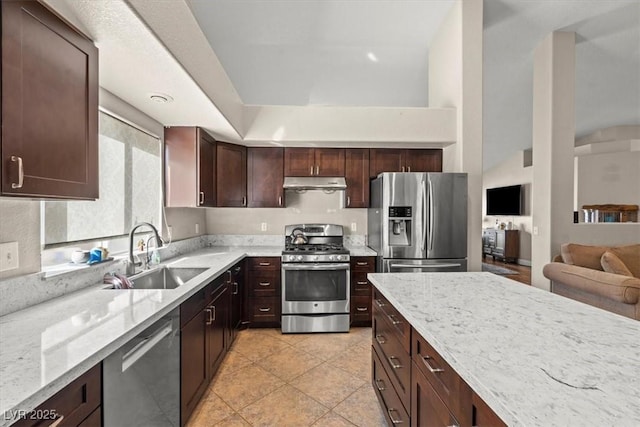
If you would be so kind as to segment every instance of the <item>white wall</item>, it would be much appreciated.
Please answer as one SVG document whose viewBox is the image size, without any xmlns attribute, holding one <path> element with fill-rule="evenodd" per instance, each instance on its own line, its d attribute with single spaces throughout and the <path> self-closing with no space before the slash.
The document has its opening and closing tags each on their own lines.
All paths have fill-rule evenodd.
<svg viewBox="0 0 640 427">
<path fill-rule="evenodd" d="M 532 196 L 533 166 L 523 167 L 525 151 L 520 151 L 503 162 L 484 172 L 483 177 L 482 203 L 483 221 L 483 228 L 495 227 L 496 221 L 507 223 L 510 221 L 514 224 L 514 228 L 519 230 L 520 245 L 519 254 L 519 263 L 525 265 L 531 265 L 532 205 Z M 523 185 L 523 215 L 519 216 L 489 216 L 483 214 L 486 212 L 486 189 L 514 185 L 519 184 Z"/>
<path fill-rule="evenodd" d="M 457 135 L 456 144 L 446 147 L 443 154 L 443 172 L 466 172 L 469 178 L 468 185 L 468 247 L 467 251 L 469 271 L 481 271 L 482 187 L 482 92 L 483 12 L 483 2 L 479 0 L 466 0 L 456 2 L 435 37 L 429 52 L 429 107 L 456 108 L 456 131 Z"/>
<path fill-rule="evenodd" d="M 207 229 L 208 234 L 255 234 L 284 235 L 284 226 L 289 224 L 308 223 L 329 223 L 343 225 L 345 229 L 345 234 L 367 234 L 367 209 L 344 208 L 344 191 L 337 191 L 332 194 L 326 194 L 321 191 L 308 191 L 304 193 L 297 193 L 293 191 L 285 191 L 285 208 L 212 208 L 206 209 Z M 262 232 L 261 227 L 262 222 L 267 223 L 267 230 Z M 355 223 L 355 231 L 351 226 Z"/>
<path fill-rule="evenodd" d="M 585 155 L 576 157 L 576 167 L 577 183 L 576 188 L 577 194 L 576 211 L 586 204 L 635 204 L 640 205 L 640 151 L 625 151 L 619 152 Z"/>
</svg>

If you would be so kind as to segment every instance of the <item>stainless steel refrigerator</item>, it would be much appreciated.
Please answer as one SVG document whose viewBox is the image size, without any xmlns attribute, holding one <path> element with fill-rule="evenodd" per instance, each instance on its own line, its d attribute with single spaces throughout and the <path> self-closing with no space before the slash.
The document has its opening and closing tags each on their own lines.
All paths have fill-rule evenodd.
<svg viewBox="0 0 640 427">
<path fill-rule="evenodd" d="M 368 213 L 368 232 L 369 246 L 378 253 L 378 271 L 391 272 L 467 271 L 467 173 L 382 173 L 371 182 L 370 207 Z"/>
</svg>

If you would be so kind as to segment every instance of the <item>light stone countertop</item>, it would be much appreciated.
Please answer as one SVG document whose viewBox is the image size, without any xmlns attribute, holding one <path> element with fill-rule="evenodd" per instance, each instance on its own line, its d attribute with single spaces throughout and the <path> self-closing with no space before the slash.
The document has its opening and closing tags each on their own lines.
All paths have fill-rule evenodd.
<svg viewBox="0 0 640 427">
<path fill-rule="evenodd" d="M 420 273 L 382 274 L 368 274 L 370 281 L 492 409 L 509 426 L 640 426 L 640 322 L 489 273 Z"/>
<path fill-rule="evenodd" d="M 221 247 L 214 246 L 168 260 L 164 265 L 184 267 L 209 267 L 206 271 L 176 289 L 168 290 L 107 290 L 100 284 L 0 317 L 0 427 L 13 423 L 17 410 L 29 411 L 36 407 L 184 301 L 245 256 L 280 256 L 283 248 L 279 246 Z"/>
<path fill-rule="evenodd" d="M 358 245 L 346 245 L 345 243 L 345 248 L 347 248 L 350 252 L 350 256 L 360 256 L 365 257 L 363 256 L 374 257 L 378 255 L 375 251 L 368 247 L 363 245 L 362 246 Z"/>
</svg>

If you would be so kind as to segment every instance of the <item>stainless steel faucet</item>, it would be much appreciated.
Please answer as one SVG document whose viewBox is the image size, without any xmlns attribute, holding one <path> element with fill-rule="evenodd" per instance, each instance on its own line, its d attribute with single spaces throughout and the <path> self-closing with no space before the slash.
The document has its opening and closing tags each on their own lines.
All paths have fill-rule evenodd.
<svg viewBox="0 0 640 427">
<path fill-rule="evenodd" d="M 129 258 L 127 264 L 126 271 L 126 275 L 129 276 L 134 275 L 136 266 L 141 265 L 141 262 L 135 262 L 133 252 L 133 246 L 134 234 L 136 230 L 140 227 L 145 225 L 149 227 L 153 230 L 157 248 L 161 246 L 163 242 L 157 230 L 151 223 L 146 222 L 142 222 L 135 225 L 131 230 L 129 236 Z"/>
</svg>

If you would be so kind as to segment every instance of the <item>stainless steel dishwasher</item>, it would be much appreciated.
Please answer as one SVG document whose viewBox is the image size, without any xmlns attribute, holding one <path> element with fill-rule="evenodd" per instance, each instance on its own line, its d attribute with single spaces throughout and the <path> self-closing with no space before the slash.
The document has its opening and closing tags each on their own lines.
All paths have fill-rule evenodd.
<svg viewBox="0 0 640 427">
<path fill-rule="evenodd" d="M 180 337 L 179 308 L 176 308 L 123 346 L 103 361 L 103 418 L 105 427 L 140 426 L 168 427 L 179 426 L 180 420 Z"/>
</svg>

